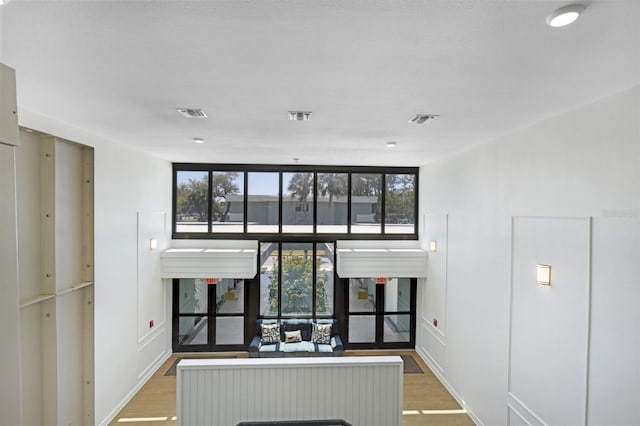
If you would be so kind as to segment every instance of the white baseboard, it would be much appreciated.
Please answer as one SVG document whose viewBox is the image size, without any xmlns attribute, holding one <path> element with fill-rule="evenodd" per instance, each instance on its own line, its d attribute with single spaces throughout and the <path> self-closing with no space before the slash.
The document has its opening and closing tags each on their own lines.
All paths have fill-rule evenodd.
<svg viewBox="0 0 640 426">
<path fill-rule="evenodd" d="M 478 417 L 465 403 L 461 395 L 450 385 L 441 372 L 438 365 L 426 351 L 419 347 L 416 347 L 416 351 L 438 379 L 447 390 L 467 413 L 474 423 L 479 426 L 484 426 L 484 424 Z"/>
<path fill-rule="evenodd" d="M 107 426 L 127 404 L 140 390 L 152 376 L 172 354 L 171 350 L 167 350 L 163 355 L 158 358 L 156 362 L 146 369 L 146 373 L 141 377 L 136 385 L 107 416 L 107 417 L 98 423 L 99 426 Z"/>
</svg>

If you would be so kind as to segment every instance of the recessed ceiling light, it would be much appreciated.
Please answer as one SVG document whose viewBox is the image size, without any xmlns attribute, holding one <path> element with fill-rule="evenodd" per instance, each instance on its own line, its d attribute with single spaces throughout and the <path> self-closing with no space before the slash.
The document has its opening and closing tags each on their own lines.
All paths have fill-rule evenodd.
<svg viewBox="0 0 640 426">
<path fill-rule="evenodd" d="M 438 118 L 439 117 L 438 115 L 426 114 L 416 114 L 410 121 L 409 119 L 409 123 L 420 124 L 424 124 L 425 122 L 432 121 Z"/>
<path fill-rule="evenodd" d="M 310 120 L 312 112 L 306 111 L 289 111 L 289 119 L 295 121 L 305 121 Z"/>
<path fill-rule="evenodd" d="M 200 144 L 204 143 L 204 139 L 202 138 L 195 137 L 197 138 L 193 138 L 193 142 L 199 144 Z"/>
<path fill-rule="evenodd" d="M 562 27 L 570 24 L 577 20 L 581 13 L 585 10 L 585 6 L 580 4 L 573 4 L 558 9 L 548 16 L 547 15 L 546 22 L 550 27 Z"/>
<path fill-rule="evenodd" d="M 397 142 L 393 141 L 390 141 L 386 143 L 386 146 L 390 148 L 393 148 L 397 146 Z"/>
<path fill-rule="evenodd" d="M 207 114 L 201 109 L 187 108 L 177 108 L 176 110 L 183 116 L 187 118 L 208 118 Z"/>
</svg>

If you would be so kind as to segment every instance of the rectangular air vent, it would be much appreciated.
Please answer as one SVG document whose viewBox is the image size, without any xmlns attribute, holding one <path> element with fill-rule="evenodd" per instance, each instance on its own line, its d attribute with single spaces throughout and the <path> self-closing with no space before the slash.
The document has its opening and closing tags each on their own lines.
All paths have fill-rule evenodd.
<svg viewBox="0 0 640 426">
<path fill-rule="evenodd" d="M 289 111 L 289 118 L 290 120 L 299 121 L 306 121 L 310 119 L 312 113 L 307 111 Z"/>
<path fill-rule="evenodd" d="M 410 121 L 409 119 L 409 123 L 419 124 L 423 124 L 427 122 L 431 122 L 439 117 L 438 115 L 426 114 L 416 114 Z"/>
<path fill-rule="evenodd" d="M 201 109 L 181 108 L 177 108 L 177 111 L 183 116 L 187 118 L 208 118 L 207 114 Z"/>
</svg>

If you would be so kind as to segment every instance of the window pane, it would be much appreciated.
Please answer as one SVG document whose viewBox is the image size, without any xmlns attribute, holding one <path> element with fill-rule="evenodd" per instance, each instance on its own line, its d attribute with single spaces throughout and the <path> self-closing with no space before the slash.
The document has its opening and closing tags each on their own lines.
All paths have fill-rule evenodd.
<svg viewBox="0 0 640 426">
<path fill-rule="evenodd" d="M 414 218 L 415 196 L 415 180 L 416 176 L 413 174 L 387 174 L 386 179 L 385 210 L 385 233 L 398 234 L 410 234 L 414 232 L 415 216 Z"/>
<path fill-rule="evenodd" d="M 367 278 L 351 278 L 349 281 L 349 312 L 375 312 L 376 308 L 376 285 L 373 279 Z"/>
<path fill-rule="evenodd" d="M 375 342 L 375 315 L 349 315 L 349 332 L 348 341 L 351 343 L 368 343 Z"/>
<path fill-rule="evenodd" d="M 187 232 L 189 233 L 208 232 L 208 172 L 196 171 L 178 171 L 176 175 L 176 209 L 175 214 L 176 228 L 176 232 Z"/>
<path fill-rule="evenodd" d="M 317 227 L 316 229 L 318 233 L 347 233 L 348 205 L 348 174 L 344 173 L 318 173 L 317 178 Z"/>
<path fill-rule="evenodd" d="M 282 245 L 282 316 L 312 315 L 312 297 L 313 275 L 313 245 L 309 243 L 286 243 Z"/>
<path fill-rule="evenodd" d="M 384 288 L 385 290 L 385 312 L 406 312 L 410 311 L 410 298 L 411 294 L 410 289 L 410 278 L 389 278 Z"/>
<path fill-rule="evenodd" d="M 244 313 L 244 280 L 240 279 L 219 279 L 216 285 L 216 313 Z"/>
<path fill-rule="evenodd" d="M 283 194 L 282 207 L 283 211 L 282 216 L 283 224 L 282 233 L 313 233 L 313 173 L 283 173 Z"/>
<path fill-rule="evenodd" d="M 279 196 L 280 192 L 279 185 L 279 173 L 275 172 L 252 172 L 248 174 L 248 203 L 247 208 L 248 232 L 272 233 L 279 231 Z"/>
<path fill-rule="evenodd" d="M 220 172 L 214 171 L 212 174 L 212 232 L 236 232 L 240 233 L 244 232 L 243 224 L 244 220 L 244 173 L 240 172 Z"/>
<path fill-rule="evenodd" d="M 208 311 L 208 297 L 206 280 L 200 279 L 179 279 L 179 304 L 178 313 L 199 313 L 206 314 Z"/>
<path fill-rule="evenodd" d="M 208 343 L 208 337 L 207 316 L 199 316 L 195 317 L 179 317 L 179 345 L 203 345 Z"/>
<path fill-rule="evenodd" d="M 351 220 L 351 233 L 381 233 L 381 205 L 382 183 L 382 175 L 378 174 L 352 174 Z"/>
<path fill-rule="evenodd" d="M 319 243 L 316 247 L 317 264 L 316 269 L 316 315 L 320 316 L 333 314 L 334 296 L 334 253 L 334 244 L 330 243 Z"/>
<path fill-rule="evenodd" d="M 261 259 L 263 259 L 260 272 L 260 316 L 278 316 L 278 303 L 279 299 L 278 284 L 279 280 L 278 269 L 278 259 L 279 253 L 278 248 L 278 244 L 274 243 L 261 243 L 260 250 Z"/>
<path fill-rule="evenodd" d="M 216 317 L 216 345 L 228 345 L 235 344 L 240 345 L 244 343 L 244 317 Z"/>
<path fill-rule="evenodd" d="M 384 320 L 384 325 L 383 338 L 384 342 L 406 342 L 410 341 L 410 314 L 400 314 L 398 315 L 385 315 Z"/>
</svg>

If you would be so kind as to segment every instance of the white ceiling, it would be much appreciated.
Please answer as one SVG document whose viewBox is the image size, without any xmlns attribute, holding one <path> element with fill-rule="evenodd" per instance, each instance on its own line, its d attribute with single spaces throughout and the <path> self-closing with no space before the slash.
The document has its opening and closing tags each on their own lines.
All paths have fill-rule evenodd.
<svg viewBox="0 0 640 426">
<path fill-rule="evenodd" d="M 295 156 L 304 164 L 393 165 L 417 166 L 627 88 L 640 83 L 640 0 L 591 1 L 581 19 L 569 27 L 555 29 L 545 25 L 545 16 L 568 2 L 553 1 L 485 0 L 236 0 L 198 1 L 45 1 L 11 0 L 1 8 L 0 60 L 17 70 L 19 107 L 177 162 L 258 163 L 292 164 Z M 175 111 L 177 107 L 204 108 L 210 119 L 184 119 Z M 439 114 L 441 118 L 426 126 L 406 123 L 417 113 Z M 312 120 L 303 122 L 288 121 L 288 110 L 313 111 Z M 206 139 L 204 145 L 193 144 L 194 136 Z M 386 141 L 397 141 L 397 148 L 386 148 Z"/>
</svg>

